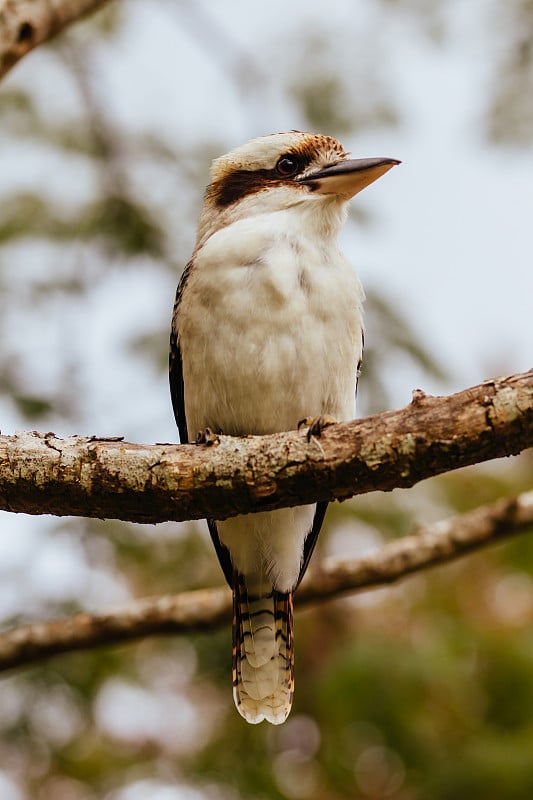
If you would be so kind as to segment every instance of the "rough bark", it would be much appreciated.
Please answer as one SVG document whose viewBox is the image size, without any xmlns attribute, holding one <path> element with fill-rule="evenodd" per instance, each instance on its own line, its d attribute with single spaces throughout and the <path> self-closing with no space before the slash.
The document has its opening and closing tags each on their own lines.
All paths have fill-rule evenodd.
<svg viewBox="0 0 533 800">
<path fill-rule="evenodd" d="M 308 441 L 305 430 L 258 437 L 217 437 L 212 445 L 143 445 L 93 437 L 56 438 L 53 433 L 19 433 L 13 436 L 0 436 L 0 509 L 15 512 L 109 518 L 148 523 L 209 517 L 220 519 L 238 514 L 302 504 L 322 500 L 340 500 L 371 491 L 413 486 L 418 481 L 441 473 L 494 458 L 516 454 L 533 445 L 533 369 L 529 373 L 491 380 L 448 397 L 433 397 L 416 390 L 409 406 L 354 422 L 336 424 L 324 430 L 321 438 Z"/>
<path fill-rule="evenodd" d="M 0 0 L 0 78 L 4 76 L 21 58 L 38 45 L 50 39 L 83 16 L 103 6 L 109 0 Z"/>
<path fill-rule="evenodd" d="M 511 499 L 506 499 L 438 523 L 418 528 L 415 534 L 387 544 L 374 555 L 362 559 L 346 560 L 328 559 L 309 573 L 296 595 L 297 608 L 339 595 L 392 583 L 414 573 L 457 558 L 487 545 L 505 541 L 510 537 L 533 527 L 533 491 Z M 184 593 L 174 596 L 163 596 L 135 601 L 125 608 L 112 613 L 93 615 L 81 613 L 67 619 L 32 624 L 0 634 L 0 671 L 27 664 L 59 653 L 87 649 L 107 644 L 116 644 L 156 634 L 206 631 L 231 621 L 231 596 L 228 588 L 213 588 Z"/>
</svg>

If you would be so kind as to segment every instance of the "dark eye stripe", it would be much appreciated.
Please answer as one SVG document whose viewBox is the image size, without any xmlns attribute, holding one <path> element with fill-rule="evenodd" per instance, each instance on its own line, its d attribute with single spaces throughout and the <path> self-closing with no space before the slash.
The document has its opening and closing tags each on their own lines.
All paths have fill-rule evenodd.
<svg viewBox="0 0 533 800">
<path fill-rule="evenodd" d="M 282 185 L 293 181 L 291 176 L 284 177 L 279 174 L 276 168 L 272 169 L 246 170 L 234 170 L 209 186 L 208 193 L 218 207 L 225 207 L 232 204 L 249 195 L 275 185 Z M 294 156 L 289 152 L 284 154 L 283 158 L 294 158 L 298 163 L 298 171 L 304 170 L 316 155 L 316 150 L 295 151 Z"/>
<path fill-rule="evenodd" d="M 279 182 L 279 179 L 274 170 L 257 170 L 253 171 L 241 170 L 234 170 L 226 175 L 220 180 L 214 183 L 210 186 L 208 191 L 217 206 L 224 207 L 236 202 L 246 196 L 266 188 L 274 182 Z"/>
</svg>

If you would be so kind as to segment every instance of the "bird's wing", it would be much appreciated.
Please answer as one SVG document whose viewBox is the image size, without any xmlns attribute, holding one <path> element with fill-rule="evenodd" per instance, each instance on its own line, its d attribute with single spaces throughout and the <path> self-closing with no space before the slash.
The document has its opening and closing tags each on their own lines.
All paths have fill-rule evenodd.
<svg viewBox="0 0 533 800">
<path fill-rule="evenodd" d="M 181 443 L 184 444 L 188 442 L 188 434 L 185 414 L 184 397 L 184 390 L 181 351 L 174 333 L 172 330 L 170 340 L 169 371 L 169 377 L 171 397 L 174 414 L 178 428 Z"/>
<path fill-rule="evenodd" d="M 364 327 L 361 331 L 361 351 L 360 356 L 358 362 L 356 366 L 355 385 L 355 397 L 357 397 L 358 382 L 360 375 L 360 370 L 362 365 L 364 352 L 365 340 L 365 334 Z"/>
<path fill-rule="evenodd" d="M 174 307 L 170 338 L 169 371 L 170 392 L 174 414 L 178 428 L 181 443 L 186 444 L 189 440 L 185 410 L 183 370 L 180 344 L 177 337 L 179 310 L 184 288 L 193 262 L 189 262 L 183 272 L 178 285 Z M 228 549 L 220 541 L 215 520 L 208 519 L 207 521 L 211 538 L 226 579 L 231 588 L 233 584 L 233 567 Z"/>
<path fill-rule="evenodd" d="M 169 362 L 169 377 L 171 398 L 174 414 L 182 444 L 188 443 L 188 433 L 185 413 L 184 392 L 183 371 L 180 345 L 177 337 L 179 310 L 184 288 L 192 266 L 191 260 L 184 269 L 178 284 L 173 311 L 170 339 Z"/>
<path fill-rule="evenodd" d="M 319 535 L 328 505 L 328 501 L 322 501 L 317 503 L 314 517 L 312 527 L 305 540 L 302 561 L 298 580 L 294 590 L 298 587 L 307 569 Z"/>
</svg>

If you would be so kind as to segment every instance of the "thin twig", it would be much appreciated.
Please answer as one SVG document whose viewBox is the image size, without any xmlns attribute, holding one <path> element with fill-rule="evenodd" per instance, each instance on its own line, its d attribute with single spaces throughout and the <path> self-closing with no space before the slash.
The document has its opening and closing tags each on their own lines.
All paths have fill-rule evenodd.
<svg viewBox="0 0 533 800">
<path fill-rule="evenodd" d="M 351 560 L 327 559 L 306 578 L 296 596 L 297 606 L 301 607 L 345 594 L 386 585 L 433 566 L 456 559 L 465 554 L 506 540 L 533 527 L 533 490 L 511 499 L 505 499 L 437 523 L 419 528 L 415 534 L 387 544 L 373 556 Z M 59 653 L 90 649 L 98 646 L 122 643 L 153 635 L 204 631 L 229 623 L 231 616 L 231 597 L 228 589 L 221 587 L 183 593 L 173 596 L 162 596 L 135 601 L 125 608 L 112 613 L 94 615 L 82 613 L 66 619 L 32 624 L 7 631 L 0 636 L 0 671 L 35 662 Z"/>
</svg>

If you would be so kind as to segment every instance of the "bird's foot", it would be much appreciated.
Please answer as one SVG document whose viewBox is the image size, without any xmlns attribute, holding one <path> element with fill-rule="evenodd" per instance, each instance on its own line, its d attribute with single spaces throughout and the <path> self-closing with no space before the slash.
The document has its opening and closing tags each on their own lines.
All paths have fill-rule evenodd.
<svg viewBox="0 0 533 800">
<path fill-rule="evenodd" d="M 329 426 L 337 423 L 337 421 L 334 417 L 327 415 L 322 415 L 315 417 L 306 417 L 298 421 L 298 431 L 303 427 L 308 427 L 307 436 L 308 443 L 313 436 L 320 438 L 323 430 Z"/>
<path fill-rule="evenodd" d="M 215 433 L 208 427 L 207 427 L 200 431 L 196 435 L 195 442 L 197 445 L 201 445 L 212 446 L 218 444 L 220 440 L 219 435 Z"/>
</svg>

